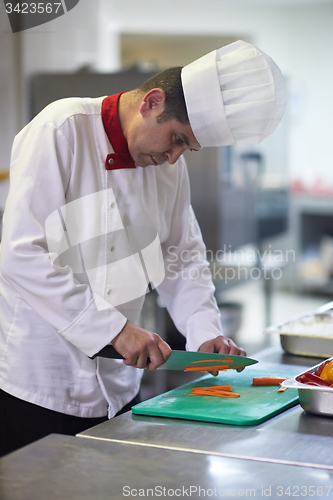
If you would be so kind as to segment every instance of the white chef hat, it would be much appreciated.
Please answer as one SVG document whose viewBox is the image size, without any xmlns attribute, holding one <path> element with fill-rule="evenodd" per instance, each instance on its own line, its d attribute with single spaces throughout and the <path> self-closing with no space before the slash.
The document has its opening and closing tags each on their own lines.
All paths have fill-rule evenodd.
<svg viewBox="0 0 333 500">
<path fill-rule="evenodd" d="M 191 127 L 196 138 L 202 147 L 213 146 L 222 146 L 238 144 L 255 144 L 260 142 L 271 134 L 280 122 L 285 110 L 287 98 L 286 86 L 280 70 L 273 60 L 259 49 L 248 43 L 240 40 L 212 52 L 202 57 L 183 68 L 181 76 L 187 110 Z"/>
</svg>

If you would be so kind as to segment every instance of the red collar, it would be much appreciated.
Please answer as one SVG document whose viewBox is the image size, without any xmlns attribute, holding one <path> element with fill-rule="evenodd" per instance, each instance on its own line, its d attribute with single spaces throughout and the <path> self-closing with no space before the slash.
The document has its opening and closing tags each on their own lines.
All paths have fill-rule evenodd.
<svg viewBox="0 0 333 500">
<path fill-rule="evenodd" d="M 105 131 L 112 146 L 115 152 L 106 156 L 105 165 L 106 170 L 114 170 L 128 168 L 137 168 L 129 152 L 127 143 L 120 125 L 118 114 L 118 103 L 121 93 L 119 93 L 105 98 L 102 102 L 102 119 Z"/>
</svg>

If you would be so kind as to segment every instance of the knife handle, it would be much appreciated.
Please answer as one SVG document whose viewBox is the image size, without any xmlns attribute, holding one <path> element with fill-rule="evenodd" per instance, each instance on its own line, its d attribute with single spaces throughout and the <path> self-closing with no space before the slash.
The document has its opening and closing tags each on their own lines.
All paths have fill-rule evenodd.
<svg viewBox="0 0 333 500">
<path fill-rule="evenodd" d="M 107 358 L 116 359 L 124 359 L 122 355 L 118 353 L 112 345 L 107 345 L 97 353 L 93 356 L 89 358 L 91 359 L 95 359 L 98 356 Z"/>
</svg>

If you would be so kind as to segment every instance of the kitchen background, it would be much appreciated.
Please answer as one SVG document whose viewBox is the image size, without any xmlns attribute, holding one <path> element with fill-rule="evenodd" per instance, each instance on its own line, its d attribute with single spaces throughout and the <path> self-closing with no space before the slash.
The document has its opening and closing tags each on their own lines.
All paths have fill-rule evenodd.
<svg viewBox="0 0 333 500">
<path fill-rule="evenodd" d="M 284 321 L 295 315 L 314 309 L 332 299 L 333 292 L 333 127 L 331 118 L 333 107 L 333 0 L 121 0 L 80 0 L 77 6 L 59 19 L 13 35 L 2 1 L 0 8 L 0 211 L 3 211 L 8 190 L 8 173 L 11 145 L 15 134 L 48 102 L 66 96 L 96 96 L 133 88 L 149 74 L 169 66 L 186 64 L 212 50 L 239 39 L 253 43 L 272 56 L 282 70 L 288 85 L 289 101 L 286 114 L 276 132 L 260 146 L 213 148 L 187 156 L 192 190 L 193 203 L 207 246 L 225 330 L 251 353 L 264 346 L 279 341 L 273 336 L 264 335 L 265 326 Z M 163 333 L 178 347 L 179 339 L 163 307 L 152 295 L 147 301 L 142 323 Z"/>
</svg>

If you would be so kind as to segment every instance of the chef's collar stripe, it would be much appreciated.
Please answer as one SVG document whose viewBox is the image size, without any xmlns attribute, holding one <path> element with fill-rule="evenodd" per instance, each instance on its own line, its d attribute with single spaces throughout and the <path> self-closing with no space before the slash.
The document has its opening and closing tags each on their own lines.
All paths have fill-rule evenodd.
<svg viewBox="0 0 333 500">
<path fill-rule="evenodd" d="M 127 143 L 121 127 L 118 115 L 118 102 L 122 93 L 118 93 L 107 97 L 102 102 L 102 119 L 105 131 L 114 150 L 114 153 L 107 155 L 105 162 L 105 168 L 108 170 L 114 170 L 128 168 L 137 168 L 129 152 Z"/>
</svg>

